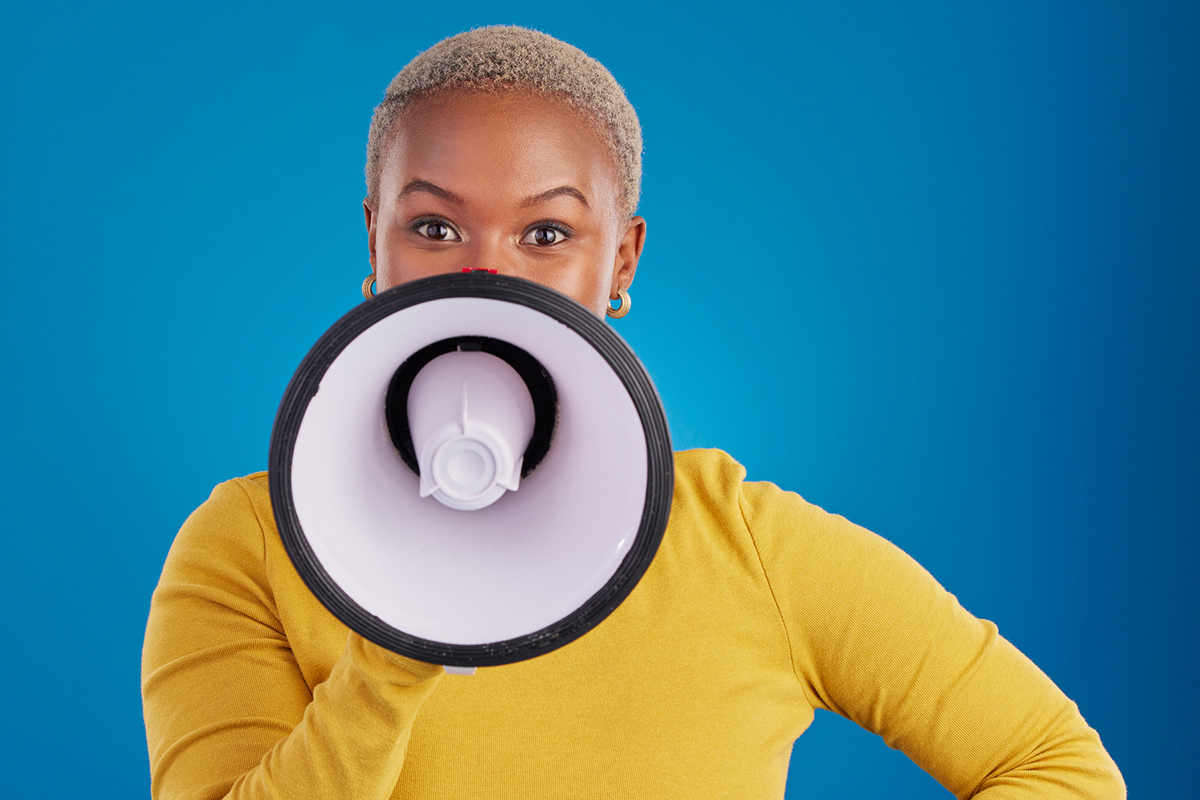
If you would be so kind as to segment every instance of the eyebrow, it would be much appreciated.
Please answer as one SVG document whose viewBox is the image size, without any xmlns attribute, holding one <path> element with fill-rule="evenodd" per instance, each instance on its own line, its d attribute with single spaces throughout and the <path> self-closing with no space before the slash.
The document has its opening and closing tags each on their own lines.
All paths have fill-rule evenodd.
<svg viewBox="0 0 1200 800">
<path fill-rule="evenodd" d="M 465 201 L 456 194 L 425 180 L 416 179 L 407 183 L 397 197 L 402 198 L 417 192 L 425 192 L 457 205 L 463 205 Z M 524 207 L 534 206 L 560 196 L 572 197 L 577 200 L 586 208 L 590 208 L 588 201 L 580 190 L 572 186 L 564 185 L 524 199 L 521 204 Z"/>
<path fill-rule="evenodd" d="M 425 180 L 416 179 L 407 183 L 399 193 L 398 198 L 402 198 L 410 194 L 423 191 L 457 205 L 464 205 L 463 199 L 454 193 Z"/>
<path fill-rule="evenodd" d="M 524 207 L 534 206 L 560 196 L 565 196 L 572 197 L 579 201 L 585 208 L 590 208 L 588 201 L 581 191 L 574 187 L 568 185 L 564 185 L 530 197 L 521 202 Z"/>
</svg>

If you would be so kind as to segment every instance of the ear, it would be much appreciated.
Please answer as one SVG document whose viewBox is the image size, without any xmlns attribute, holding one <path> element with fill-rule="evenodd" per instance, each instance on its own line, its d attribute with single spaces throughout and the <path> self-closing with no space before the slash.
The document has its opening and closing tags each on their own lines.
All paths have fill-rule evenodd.
<svg viewBox="0 0 1200 800">
<path fill-rule="evenodd" d="M 368 233 L 369 262 L 374 273 L 376 270 L 376 215 L 369 198 L 363 200 L 365 221 Z"/>
<path fill-rule="evenodd" d="M 635 216 L 630 219 L 619 243 L 614 264 L 613 277 L 610 293 L 610 299 L 618 299 L 618 289 L 628 289 L 634 278 L 639 260 L 644 246 L 646 234 L 646 221 L 641 216 Z"/>
</svg>

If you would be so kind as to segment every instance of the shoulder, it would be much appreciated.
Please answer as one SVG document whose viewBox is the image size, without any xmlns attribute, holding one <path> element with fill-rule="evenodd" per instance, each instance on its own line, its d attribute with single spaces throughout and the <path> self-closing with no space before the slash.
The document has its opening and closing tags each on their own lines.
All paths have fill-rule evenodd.
<svg viewBox="0 0 1200 800">
<path fill-rule="evenodd" d="M 215 578 L 229 579 L 233 571 L 255 573 L 261 572 L 266 547 L 267 531 L 274 531 L 266 472 L 261 472 L 219 483 L 212 491 L 209 497 L 188 516 L 173 543 L 164 566 L 163 579 L 190 582 L 209 582 Z"/>
<path fill-rule="evenodd" d="M 844 519 L 828 513 L 803 499 L 799 494 L 781 489 L 777 484 L 764 481 L 746 481 L 746 468 L 723 450 L 711 449 L 695 449 L 675 453 L 675 503 L 677 509 L 704 509 L 710 514 L 736 517 L 751 531 L 783 527 L 794 529 L 798 526 L 821 526 L 848 524 Z"/>
<path fill-rule="evenodd" d="M 673 514 L 682 506 L 707 508 L 710 512 L 725 511 L 736 511 L 738 498 L 746 473 L 745 468 L 728 454 L 718 449 L 693 449 L 674 453 L 675 480 Z"/>
<path fill-rule="evenodd" d="M 709 559 L 713 558 L 712 549 L 718 548 L 744 562 L 752 572 L 761 573 L 761 559 L 779 544 L 795 547 L 806 537 L 807 531 L 825 513 L 791 492 L 786 492 L 771 483 L 746 481 L 746 469 L 726 452 L 714 449 L 697 449 L 675 453 L 675 484 L 670 523 L 679 546 L 685 541 L 702 541 Z"/>
<path fill-rule="evenodd" d="M 261 519 L 271 519 L 267 472 L 259 472 L 242 477 L 232 479 L 216 485 L 206 500 L 188 518 L 180 532 L 204 538 L 206 534 L 245 528 L 261 528 Z"/>
<path fill-rule="evenodd" d="M 746 481 L 746 469 L 726 452 L 712 449 L 682 451 L 675 454 L 676 480 L 672 523 L 720 529 L 743 541 L 757 556 L 769 575 L 782 569 L 792 575 L 817 575 L 827 585 L 830 575 L 860 574 L 871 564 L 887 571 L 921 569 L 897 548 L 883 538 L 769 481 Z"/>
<path fill-rule="evenodd" d="M 746 469 L 730 455 L 722 450 L 711 448 L 699 448 L 674 452 L 674 460 L 677 480 L 682 476 L 689 480 L 700 478 L 740 482 L 745 479 Z"/>
<path fill-rule="evenodd" d="M 248 504 L 257 512 L 265 511 L 270 516 L 269 484 L 267 471 L 260 471 L 225 481 L 215 486 L 208 501 L 219 506 L 225 504 Z"/>
<path fill-rule="evenodd" d="M 746 473 L 743 466 L 726 453 L 715 449 L 697 449 L 674 453 L 675 478 L 670 521 L 670 527 L 681 533 L 688 531 L 705 533 L 705 538 L 712 543 L 719 539 L 738 548 L 748 548 L 750 544 L 739 504 L 740 495 Z"/>
</svg>

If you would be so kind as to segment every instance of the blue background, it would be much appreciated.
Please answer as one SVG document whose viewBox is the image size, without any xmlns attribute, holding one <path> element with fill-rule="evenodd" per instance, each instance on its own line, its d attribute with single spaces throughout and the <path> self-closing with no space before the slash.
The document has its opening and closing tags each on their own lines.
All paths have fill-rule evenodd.
<svg viewBox="0 0 1200 800">
<path fill-rule="evenodd" d="M 599 57 L 625 86 L 644 123 L 647 246 L 633 291 L 635 311 L 616 325 L 644 360 L 663 394 L 677 447 L 719 446 L 744 461 L 752 478 L 768 478 L 889 537 L 931 570 L 974 614 L 991 619 L 1077 702 L 1121 767 L 1135 797 L 1185 796 L 1194 788 L 1198 544 L 1200 528 L 1200 13 L 1188 2 L 833 2 L 782 4 L 529 3 L 516 6 L 262 3 L 56 3 L 7 5 L 0 23 L 0 238 L 3 356 L 0 436 L 5 715 L 0 747 L 6 793 L 14 797 L 143 797 L 149 788 L 139 697 L 139 649 L 150 595 L 176 528 L 218 481 L 264 468 L 273 413 L 291 372 L 320 333 L 356 302 L 368 267 L 361 209 L 363 148 L 371 110 L 394 72 L 437 39 L 482 23 L 514 22 L 544 29 Z M 931 797 L 943 791 L 906 758 L 846 721 L 824 712 L 796 745 L 788 797 Z"/>
</svg>

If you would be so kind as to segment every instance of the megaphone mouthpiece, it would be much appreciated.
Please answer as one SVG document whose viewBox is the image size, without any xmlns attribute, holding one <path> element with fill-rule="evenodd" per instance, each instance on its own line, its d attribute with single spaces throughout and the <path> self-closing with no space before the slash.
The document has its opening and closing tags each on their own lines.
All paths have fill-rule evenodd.
<svg viewBox="0 0 1200 800">
<path fill-rule="evenodd" d="M 461 510 L 477 510 L 495 503 L 506 491 L 518 489 L 523 455 L 530 441 L 535 425 L 534 405 L 524 381 L 511 366 L 498 357 L 479 351 L 457 350 L 434 358 L 418 372 L 409 390 L 407 401 L 409 430 L 418 460 L 421 498 L 430 496 L 447 506 Z"/>
</svg>

